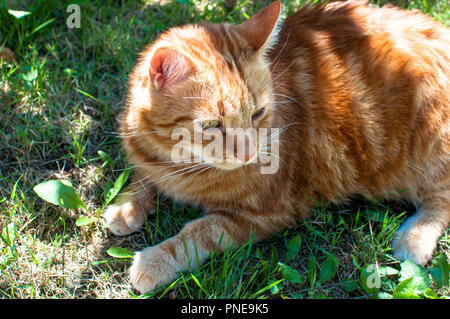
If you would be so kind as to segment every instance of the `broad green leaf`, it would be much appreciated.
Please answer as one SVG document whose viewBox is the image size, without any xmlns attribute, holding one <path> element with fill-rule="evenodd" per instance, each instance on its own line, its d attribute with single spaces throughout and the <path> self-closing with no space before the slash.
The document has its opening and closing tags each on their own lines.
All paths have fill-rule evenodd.
<svg viewBox="0 0 450 319">
<path fill-rule="evenodd" d="M 300 249 L 302 240 L 300 235 L 296 235 L 288 244 L 288 246 L 286 254 L 286 258 L 285 262 L 287 263 L 289 262 L 296 257 Z"/>
<path fill-rule="evenodd" d="M 74 209 L 78 208 L 87 209 L 85 205 L 72 186 L 69 186 L 58 180 L 50 180 L 36 185 L 33 189 L 40 198 L 52 204 L 61 206 L 65 208 Z"/>
<path fill-rule="evenodd" d="M 371 294 L 375 293 L 379 291 L 381 287 L 381 280 L 379 275 L 377 272 L 376 267 L 373 266 L 375 265 L 370 265 L 367 267 L 362 269 L 361 273 L 360 274 L 360 282 L 362 287 L 367 294 Z"/>
<path fill-rule="evenodd" d="M 393 293 L 393 298 L 398 299 L 420 299 L 420 297 L 416 292 L 414 281 L 414 277 L 411 277 L 406 279 L 399 283 L 399 284 L 396 288 Z"/>
<path fill-rule="evenodd" d="M 430 272 L 432 279 L 433 283 L 435 286 L 435 287 L 439 289 L 443 287 L 444 285 L 444 275 L 441 269 L 439 268 L 432 267 L 431 269 L 430 267 Z"/>
<path fill-rule="evenodd" d="M 378 292 L 376 296 L 377 299 L 393 299 L 393 295 L 386 292 Z"/>
<path fill-rule="evenodd" d="M 270 290 L 273 296 L 274 295 L 275 295 L 279 293 L 283 287 L 283 282 L 278 282 L 278 283 L 271 286 Z M 271 282 L 270 284 L 272 284 Z"/>
<path fill-rule="evenodd" d="M 131 258 L 134 256 L 133 252 L 132 252 L 125 248 L 119 247 L 112 247 L 107 250 L 108 255 L 109 255 L 116 258 Z"/>
<path fill-rule="evenodd" d="M 449 284 L 449 278 L 450 268 L 446 254 L 442 253 L 432 260 L 432 265 L 434 266 L 430 268 L 430 273 L 432 277 L 432 280 L 435 286 L 439 289 L 443 287 L 444 286 L 448 286 Z"/>
<path fill-rule="evenodd" d="M 341 285 L 342 289 L 348 292 L 351 292 L 357 289 L 359 285 L 358 286 L 358 282 L 352 279 L 348 278 L 343 280 Z"/>
<path fill-rule="evenodd" d="M 414 293 L 405 293 L 401 294 L 393 295 L 393 299 L 423 299 L 418 295 Z"/>
<path fill-rule="evenodd" d="M 97 220 L 96 219 L 95 217 L 81 216 L 83 217 L 79 217 L 76 221 L 76 225 L 80 227 L 89 225 Z"/>
<path fill-rule="evenodd" d="M 392 267 L 388 266 L 379 266 L 378 268 L 378 272 L 380 276 L 387 276 L 398 275 L 400 271 Z"/>
<path fill-rule="evenodd" d="M 109 180 L 108 180 L 105 185 L 104 188 L 104 195 L 106 199 L 106 196 L 110 191 L 113 187 L 115 185 Z"/>
<path fill-rule="evenodd" d="M 433 284 L 437 287 L 435 288 L 441 289 L 444 285 L 444 275 L 440 269 L 438 268 L 430 268 L 430 273 L 432 281 L 433 279 Z"/>
<path fill-rule="evenodd" d="M 450 271 L 450 267 L 447 256 L 445 253 L 441 253 L 437 258 L 439 262 L 439 264 L 443 272 L 444 276 L 444 281 L 445 285 L 448 285 L 449 283 Z"/>
<path fill-rule="evenodd" d="M 403 262 L 401 264 L 400 276 L 399 281 L 402 282 L 410 278 L 414 279 L 410 285 L 414 286 L 415 292 L 419 294 L 424 293 L 425 289 L 430 287 L 430 279 L 426 270 L 422 267 L 407 259 Z"/>
<path fill-rule="evenodd" d="M 18 19 L 20 19 L 28 15 L 31 15 L 32 13 L 28 11 L 12 10 L 8 10 L 8 13 L 12 15 Z"/>
<path fill-rule="evenodd" d="M 303 279 L 299 272 L 296 270 L 281 262 L 280 262 L 277 264 L 281 266 L 282 277 L 286 280 L 292 283 L 303 283 Z"/>
<path fill-rule="evenodd" d="M 130 169 L 125 169 L 119 176 L 115 182 L 113 187 L 109 190 L 107 194 L 106 193 L 105 204 L 103 205 L 107 206 L 119 193 L 123 186 L 126 182 L 128 178 L 130 173 Z"/>
<path fill-rule="evenodd" d="M 335 256 L 329 253 L 327 259 L 323 262 L 320 268 L 320 271 L 319 282 L 322 283 L 334 277 L 337 268 L 338 262 Z"/>
<path fill-rule="evenodd" d="M 438 298 L 435 292 L 430 288 L 426 288 L 424 292 L 424 296 L 429 299 L 438 299 Z"/>
<path fill-rule="evenodd" d="M 67 186 L 72 187 L 73 187 L 73 185 L 71 181 L 66 179 L 61 179 L 60 182 Z"/>
</svg>

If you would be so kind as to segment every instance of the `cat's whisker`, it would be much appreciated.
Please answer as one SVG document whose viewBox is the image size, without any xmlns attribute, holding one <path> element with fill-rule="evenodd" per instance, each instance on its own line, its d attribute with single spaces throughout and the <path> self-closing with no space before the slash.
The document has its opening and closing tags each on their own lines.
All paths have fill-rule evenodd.
<svg viewBox="0 0 450 319">
<path fill-rule="evenodd" d="M 267 152 L 271 153 L 276 152 L 274 153 L 280 154 L 282 152 L 285 154 L 289 154 L 289 153 L 286 149 L 278 147 L 278 148 L 273 150 L 272 148 L 261 148 L 259 152 Z"/>
<path fill-rule="evenodd" d="M 259 152 L 258 155 L 260 154 L 264 155 L 268 157 L 275 157 L 279 159 L 280 159 L 280 156 L 276 154 L 274 154 L 270 152 Z"/>
<path fill-rule="evenodd" d="M 287 67 L 272 80 L 274 82 L 288 70 L 296 61 L 295 58 Z"/>
<path fill-rule="evenodd" d="M 191 167 L 191 169 L 180 174 L 176 174 L 168 177 L 168 178 L 169 179 L 178 178 L 186 174 L 194 172 L 202 169 L 206 167 L 208 165 L 203 163 L 202 164 L 198 166 L 196 165 L 193 166 L 195 167 Z M 158 182 L 161 182 L 162 180 L 158 180 Z M 164 180 L 167 179 L 167 178 L 162 179 Z"/>
<path fill-rule="evenodd" d="M 282 127 L 278 130 L 267 137 L 260 142 L 259 147 L 260 148 L 259 153 L 266 155 L 270 154 L 272 156 L 277 156 L 277 158 L 281 160 L 282 159 L 279 155 L 273 154 L 272 146 L 272 140 L 278 136 L 284 131 L 288 129 L 291 125 L 298 124 L 300 124 L 296 122 L 292 122 Z M 278 144 L 276 147 L 276 152 L 279 154 L 280 151 L 285 153 L 289 153 L 282 148 L 281 147 L 281 140 L 277 139 L 276 143 Z"/>
<path fill-rule="evenodd" d="M 139 134 L 141 133 L 146 134 L 152 134 L 164 132 L 160 130 L 156 130 L 154 131 L 142 131 L 124 132 L 106 132 L 107 134 L 123 136 Z"/>
<path fill-rule="evenodd" d="M 270 135 L 263 139 L 260 143 L 260 147 L 262 147 L 272 141 L 272 139 L 273 139 L 278 136 L 284 131 L 292 125 L 296 124 L 300 124 L 297 122 L 292 122 L 286 125 L 285 125 Z"/>
<path fill-rule="evenodd" d="M 181 165 L 181 163 L 179 164 L 172 161 L 160 161 L 162 162 L 158 162 L 144 163 L 140 165 L 137 165 L 129 166 L 125 168 L 116 169 L 112 169 L 113 172 L 119 172 L 131 169 L 142 168 L 150 168 L 156 164 L 174 164 Z"/>
<path fill-rule="evenodd" d="M 140 183 L 139 185 L 139 189 L 138 187 L 133 187 L 133 191 L 128 190 L 120 193 L 121 196 L 127 196 L 125 197 L 139 195 L 146 192 L 143 192 L 147 190 L 147 188 L 144 183 Z"/>
<path fill-rule="evenodd" d="M 272 95 L 277 96 L 283 97 L 293 102 L 298 103 L 298 101 L 294 98 L 284 95 L 284 94 L 275 93 Z"/>
<path fill-rule="evenodd" d="M 288 100 L 283 100 L 285 101 L 275 102 L 274 105 L 276 107 L 280 105 L 292 103 L 294 101 Z M 276 108 L 276 109 L 273 110 L 277 110 L 277 111 L 281 109 Z"/>
<path fill-rule="evenodd" d="M 279 144 L 280 143 L 284 143 L 297 144 L 298 142 L 299 141 L 285 140 L 278 139 Z"/>
<path fill-rule="evenodd" d="M 191 175 L 193 176 L 191 177 L 196 176 L 199 174 L 212 168 L 216 168 L 212 165 L 208 164 L 206 164 L 206 167 L 197 172 Z"/>
<path fill-rule="evenodd" d="M 180 166 L 185 165 L 187 164 L 185 163 L 176 163 L 176 164 L 168 166 L 164 166 L 154 171 L 150 174 L 149 174 L 143 178 L 139 180 L 132 183 L 131 184 L 131 185 L 138 184 L 147 180 L 151 178 L 157 173 L 161 171 L 162 169 L 166 169 Z"/>
<path fill-rule="evenodd" d="M 191 170 L 205 165 L 205 163 L 201 162 L 203 163 L 200 163 L 183 168 L 169 173 L 157 179 L 158 182 L 161 182 L 172 176 L 176 176 L 175 177 L 183 175 L 186 173 L 190 172 Z M 177 174 L 184 171 L 186 171 L 187 170 L 189 170 L 188 171 L 182 174 Z"/>
<path fill-rule="evenodd" d="M 123 135 L 119 132 L 116 132 L 104 131 L 105 134 L 112 135 L 120 136 Z"/>
<path fill-rule="evenodd" d="M 116 169 L 112 169 L 112 172 L 120 172 L 132 169 L 135 169 L 141 167 L 145 167 L 149 165 L 145 164 L 143 165 L 135 166 L 131 166 L 124 168 Z"/>
<path fill-rule="evenodd" d="M 280 58 L 281 54 L 285 48 L 288 42 L 290 36 L 291 30 L 292 29 L 289 29 L 288 34 L 284 43 L 282 47 L 275 58 L 274 59 L 269 65 L 269 67 L 273 70 L 275 70 L 277 66 L 279 61 L 279 56 Z M 275 61 L 276 61 L 276 63 L 272 68 L 272 66 Z"/>
</svg>

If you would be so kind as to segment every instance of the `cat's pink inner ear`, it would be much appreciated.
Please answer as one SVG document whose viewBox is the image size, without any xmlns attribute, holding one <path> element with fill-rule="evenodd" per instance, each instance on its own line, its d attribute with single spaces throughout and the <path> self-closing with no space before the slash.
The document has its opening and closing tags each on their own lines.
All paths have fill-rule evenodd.
<svg viewBox="0 0 450 319">
<path fill-rule="evenodd" d="M 275 1 L 268 6 L 263 9 L 253 16 L 248 20 L 241 24 L 237 26 L 238 31 L 253 48 L 257 52 L 267 42 L 275 27 L 280 15 L 281 11 L 281 1 Z"/>
<path fill-rule="evenodd" d="M 158 90 L 175 84 L 187 78 L 191 72 L 196 68 L 192 61 L 182 54 L 174 50 L 165 48 L 160 48 L 155 51 L 151 59 L 149 73 L 151 81 L 154 86 Z"/>
</svg>

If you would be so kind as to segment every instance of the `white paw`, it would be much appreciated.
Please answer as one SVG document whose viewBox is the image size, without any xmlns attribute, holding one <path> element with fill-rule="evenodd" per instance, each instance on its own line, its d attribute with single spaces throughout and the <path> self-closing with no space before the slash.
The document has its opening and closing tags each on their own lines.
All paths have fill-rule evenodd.
<svg viewBox="0 0 450 319">
<path fill-rule="evenodd" d="M 129 270 L 131 283 L 134 288 L 142 294 L 152 290 L 173 280 L 177 277 L 177 267 L 175 266 L 173 258 L 167 254 L 168 253 L 157 246 L 147 248 L 135 254 L 132 265 Z"/>
<path fill-rule="evenodd" d="M 127 202 L 120 205 L 112 205 L 107 207 L 105 211 L 103 216 L 106 222 L 106 224 L 109 230 L 116 235 L 125 235 L 133 232 L 138 230 L 144 223 L 145 219 L 145 214 L 140 210 L 135 208 L 131 202 Z"/>
<path fill-rule="evenodd" d="M 399 228 L 394 237 L 392 245 L 394 257 L 402 261 L 409 259 L 417 264 L 423 265 L 430 260 L 434 251 L 438 239 L 440 235 L 440 231 L 431 225 L 423 225 L 418 222 L 417 214 L 411 217 Z"/>
</svg>

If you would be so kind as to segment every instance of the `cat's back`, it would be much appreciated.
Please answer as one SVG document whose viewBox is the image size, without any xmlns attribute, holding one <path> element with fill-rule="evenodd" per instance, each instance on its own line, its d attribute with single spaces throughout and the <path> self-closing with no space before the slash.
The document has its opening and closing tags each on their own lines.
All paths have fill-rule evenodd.
<svg viewBox="0 0 450 319">
<path fill-rule="evenodd" d="M 274 75 L 286 73 L 284 77 L 296 77 L 296 86 L 307 90 L 310 83 L 301 79 L 319 80 L 323 83 L 334 80 L 347 82 L 348 86 L 355 85 L 361 78 L 368 86 L 369 91 L 375 87 L 393 90 L 393 95 L 398 95 L 395 88 L 407 89 L 407 93 L 416 92 L 416 97 L 420 99 L 423 94 L 429 98 L 435 95 L 442 101 L 450 101 L 446 93 L 450 88 L 450 29 L 417 10 L 405 10 L 389 5 L 380 8 L 368 4 L 364 1 L 333 2 L 327 5 L 307 6 L 290 16 L 284 21 L 277 44 L 272 53 Z M 437 90 L 421 91 L 434 85 Z M 423 102 L 417 101 L 416 106 Z"/>
<path fill-rule="evenodd" d="M 331 52 L 345 59 L 351 54 L 357 53 L 362 54 L 369 49 L 374 58 L 389 54 L 403 55 L 405 59 L 412 58 L 432 64 L 432 58 L 436 59 L 448 69 L 450 62 L 450 30 L 441 23 L 424 14 L 417 10 L 406 10 L 393 6 L 375 7 L 363 1 L 357 1 L 336 2 L 326 5 L 306 6 L 288 17 L 283 23 L 276 48 L 273 52 L 274 57 L 283 48 L 283 55 L 298 56 L 302 48 L 309 48 L 316 49 L 318 54 Z M 322 49 L 326 49 L 325 52 L 318 52 Z"/>
<path fill-rule="evenodd" d="M 438 39 L 450 45 L 450 40 L 448 29 L 441 23 L 415 9 L 411 10 L 402 9 L 398 7 L 390 5 L 379 7 L 366 3 L 366 1 L 352 0 L 315 5 L 307 5 L 298 11 L 288 16 L 283 23 L 284 27 L 282 33 L 291 30 L 298 36 L 309 33 L 312 31 L 322 31 L 327 33 L 337 41 L 336 44 L 346 44 L 353 39 L 360 39 L 372 35 L 392 36 L 396 40 L 401 40 L 397 36 L 401 34 L 404 35 L 403 40 L 413 42 L 425 40 L 433 40 Z"/>
<path fill-rule="evenodd" d="M 311 158 L 304 163 L 326 163 L 326 182 L 318 181 L 317 188 L 342 189 L 348 187 L 347 192 L 360 191 L 356 185 L 368 185 L 372 193 L 397 187 L 395 180 L 414 179 L 419 175 L 413 172 L 413 167 L 428 172 L 433 172 L 440 167 L 448 167 L 448 151 L 450 147 L 450 136 L 447 128 L 450 123 L 448 115 L 450 100 L 448 93 L 450 89 L 450 31 L 444 25 L 417 11 L 404 10 L 390 6 L 379 8 L 373 7 L 361 1 L 348 1 L 316 6 L 308 6 L 289 16 L 284 22 L 280 32 L 278 42 L 271 52 L 271 64 L 279 108 L 283 108 L 283 114 L 291 112 L 291 116 L 284 118 L 280 115 L 281 122 L 296 121 L 305 124 L 296 126 L 289 134 L 303 136 L 304 146 L 301 155 L 313 153 L 316 158 Z M 308 167 L 308 171 L 325 171 L 324 167 Z M 284 104 L 287 97 L 292 101 L 296 101 L 295 105 Z M 330 180 L 334 180 L 336 185 L 330 185 Z M 314 174 L 305 173 L 312 179 Z"/>
</svg>

